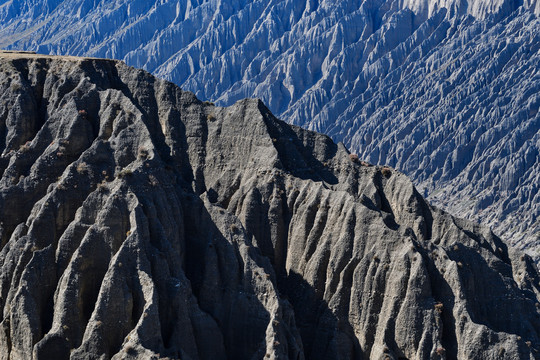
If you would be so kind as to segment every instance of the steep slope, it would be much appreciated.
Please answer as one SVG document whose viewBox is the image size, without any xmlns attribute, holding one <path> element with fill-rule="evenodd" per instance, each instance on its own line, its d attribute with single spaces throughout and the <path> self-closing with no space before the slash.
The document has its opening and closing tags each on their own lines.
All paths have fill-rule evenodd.
<svg viewBox="0 0 540 360">
<path fill-rule="evenodd" d="M 228 108 L 215 107 L 165 81 L 115 61 L 7 53 L 0 53 L 0 235 L 2 247 L 0 254 L 0 359 L 174 358 L 191 359 L 360 359 L 434 359 L 457 358 L 492 359 L 540 358 L 540 278 L 531 258 L 512 251 L 487 229 L 453 217 L 428 205 L 404 175 L 389 168 L 363 164 L 326 136 L 288 125 L 276 119 L 259 100 L 243 100 Z"/>
<path fill-rule="evenodd" d="M 0 1 L 0 47 L 34 50 L 44 53 L 81 55 L 123 59 L 129 64 L 146 69 L 220 105 L 230 105 L 245 97 L 261 98 L 277 116 L 290 123 L 329 134 L 335 141 L 342 141 L 362 158 L 373 163 L 391 165 L 408 174 L 429 200 L 454 214 L 491 225 L 498 234 L 534 255 L 540 247 L 539 151 L 540 35 L 540 1 L 481 0 L 329 1 L 271 0 L 203 1 L 191 0 L 145 1 L 130 0 L 102 1 L 72 0 L 43 1 Z"/>
</svg>

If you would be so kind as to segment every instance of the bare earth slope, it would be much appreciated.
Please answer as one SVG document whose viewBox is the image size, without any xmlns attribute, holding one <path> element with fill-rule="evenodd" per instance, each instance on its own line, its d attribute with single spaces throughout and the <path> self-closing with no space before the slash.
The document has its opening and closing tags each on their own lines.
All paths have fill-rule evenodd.
<svg viewBox="0 0 540 360">
<path fill-rule="evenodd" d="M 0 359 L 107 359 L 165 357 L 188 359 L 454 359 L 540 359 L 539 276 L 530 258 L 510 251 L 505 244 L 486 229 L 433 208 L 420 196 L 407 176 L 390 169 L 352 162 L 346 149 L 326 136 L 288 125 L 276 119 L 259 100 L 243 100 L 226 109 L 204 103 L 174 85 L 116 61 L 0 53 L 0 69 Z"/>
<path fill-rule="evenodd" d="M 94 1 L 80 0 L 0 1 L 0 46 L 15 49 L 36 50 L 43 53 L 94 56 L 120 59 L 174 82 L 205 100 L 209 99 L 220 105 L 230 105 L 246 97 L 260 98 L 279 119 L 327 134 L 337 141 L 342 141 L 362 158 L 373 163 L 391 165 L 409 175 L 428 200 L 454 214 L 490 225 L 495 232 L 518 247 L 536 255 L 540 247 L 540 115 L 538 108 L 540 101 L 540 1 L 488 0 L 368 0 L 364 1 L 296 0 L 164 0 L 156 1 L 138 0 Z"/>
</svg>

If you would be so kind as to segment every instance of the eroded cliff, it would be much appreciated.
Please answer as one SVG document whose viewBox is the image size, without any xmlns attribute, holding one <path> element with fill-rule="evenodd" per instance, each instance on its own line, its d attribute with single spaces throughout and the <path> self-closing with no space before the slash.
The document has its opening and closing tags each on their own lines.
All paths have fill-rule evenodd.
<svg viewBox="0 0 540 360">
<path fill-rule="evenodd" d="M 488 230 L 435 209 L 422 198 L 406 176 L 387 167 L 371 166 L 351 156 L 343 145 L 333 143 L 329 137 L 285 124 L 275 118 L 259 100 L 243 100 L 228 108 L 217 107 L 147 73 L 110 60 L 0 53 L 0 232 L 2 249 L 0 253 L 0 359 L 176 358 L 189 359 L 353 359 L 536 358 L 540 357 L 539 276 L 530 258 L 512 251 Z"/>
<path fill-rule="evenodd" d="M 540 116 L 539 112 L 540 74 L 540 2 L 536 0 L 369 0 L 365 1 L 297 0 L 159 0 L 88 1 L 84 0 L 12 1 L 0 0 L 0 48 L 33 50 L 50 54 L 92 56 L 120 59 L 172 81 L 205 100 L 210 99 L 220 105 L 230 105 L 245 97 L 259 98 L 280 118 L 290 123 L 326 133 L 372 163 L 391 165 L 409 176 L 431 203 L 455 215 L 491 226 L 497 234 L 515 246 L 538 258 L 540 253 L 540 203 L 538 182 L 540 165 Z"/>
</svg>

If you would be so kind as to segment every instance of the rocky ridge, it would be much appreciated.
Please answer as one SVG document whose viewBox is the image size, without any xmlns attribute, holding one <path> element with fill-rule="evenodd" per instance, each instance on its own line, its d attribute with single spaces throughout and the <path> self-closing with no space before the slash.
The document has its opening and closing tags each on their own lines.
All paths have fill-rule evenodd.
<svg viewBox="0 0 540 360">
<path fill-rule="evenodd" d="M 0 3 L 0 46 L 15 49 L 36 50 L 43 53 L 81 55 L 122 59 L 172 81 L 193 92 L 201 99 L 214 101 L 219 105 L 230 105 L 245 97 L 261 98 L 274 114 L 288 122 L 328 134 L 336 141 L 342 141 L 367 162 L 391 165 L 406 173 L 430 201 L 454 214 L 490 225 L 499 235 L 535 256 L 540 245 L 539 152 L 540 116 L 538 112 L 540 21 L 540 1 L 439 0 L 367 1 L 307 1 L 285 0 L 261 1 L 198 1 L 194 0 L 156 1 L 125 0 L 89 2 L 85 0 L 4 1 Z"/>
<path fill-rule="evenodd" d="M 358 359 L 443 359 L 460 358 L 493 359 L 540 358 L 539 276 L 532 259 L 512 250 L 485 228 L 453 217 L 427 204 L 406 176 L 390 168 L 360 162 L 341 144 L 334 144 L 329 137 L 279 122 L 259 100 L 243 100 L 226 109 L 199 101 L 193 94 L 118 61 L 81 58 L 67 58 L 28 54 L 0 53 L 0 310 L 0 359 L 174 358 L 191 359 Z"/>
</svg>

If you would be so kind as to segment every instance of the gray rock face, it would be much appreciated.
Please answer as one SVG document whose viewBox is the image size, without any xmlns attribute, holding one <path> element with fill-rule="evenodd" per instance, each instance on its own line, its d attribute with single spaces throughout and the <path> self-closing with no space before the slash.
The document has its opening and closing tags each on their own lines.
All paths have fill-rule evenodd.
<svg viewBox="0 0 540 360">
<path fill-rule="evenodd" d="M 479 0 L 332 1 L 258 0 L 216 1 L 177 0 L 173 1 L 121 0 L 116 1 L 50 0 L 46 1 L 0 1 L 0 46 L 51 53 L 117 58 L 173 81 L 203 99 L 211 99 L 219 105 L 230 105 L 245 97 L 261 98 L 277 116 L 288 122 L 328 134 L 336 141 L 341 141 L 368 162 L 392 165 L 410 176 L 428 200 L 454 214 L 490 225 L 499 235 L 535 256 L 540 246 L 539 152 L 540 116 L 538 112 L 540 41 L 540 1 Z"/>
<path fill-rule="evenodd" d="M 540 359 L 540 277 L 530 257 L 510 250 L 486 228 L 451 216 L 428 205 L 405 175 L 391 169 L 362 163 L 329 137 L 279 122 L 259 100 L 243 100 L 226 109 L 201 102 L 192 94 L 117 61 L 0 53 L 0 239 L 0 359 L 124 359 L 135 358 L 230 359 L 455 359 Z"/>
</svg>

